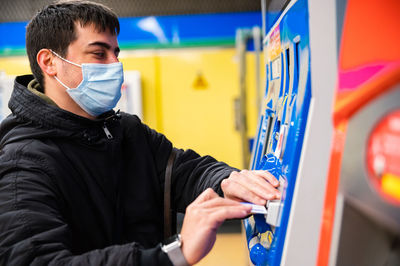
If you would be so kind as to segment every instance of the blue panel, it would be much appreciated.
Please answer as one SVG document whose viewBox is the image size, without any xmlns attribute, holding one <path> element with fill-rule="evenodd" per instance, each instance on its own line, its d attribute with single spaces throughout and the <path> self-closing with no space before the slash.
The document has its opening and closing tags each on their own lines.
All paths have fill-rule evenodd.
<svg viewBox="0 0 400 266">
<path fill-rule="evenodd" d="M 274 27 L 270 29 L 264 48 L 266 61 L 266 82 L 263 111 L 260 115 L 259 127 L 253 150 L 251 168 L 268 170 L 280 180 L 281 184 L 282 200 L 267 202 L 268 215 L 255 215 L 244 221 L 251 260 L 256 265 L 280 265 L 281 261 L 297 174 L 306 126 L 311 96 L 310 65 L 309 34 L 307 0 L 299 0 L 291 2 L 287 11 L 282 14 L 280 22 Z"/>
<path fill-rule="evenodd" d="M 246 12 L 244 13 L 233 13 L 213 14 L 191 15 L 167 16 L 132 18 L 120 18 L 121 28 L 121 33 L 119 37 L 120 42 L 139 42 L 164 43 L 174 43 L 178 44 L 183 41 L 189 41 L 195 39 L 235 38 L 235 32 L 237 28 L 260 26 L 261 22 L 261 14 L 258 12 Z"/>
<path fill-rule="evenodd" d="M 119 18 L 121 29 L 118 39 L 122 49 L 132 48 L 144 48 L 198 46 L 221 45 L 234 45 L 235 39 L 236 29 L 241 28 L 251 28 L 255 26 L 261 26 L 261 14 L 258 12 L 243 12 L 239 13 L 206 14 L 196 15 L 187 15 L 171 16 Z M 0 38 L 0 55 L 9 55 L 21 50 L 24 54 L 25 44 L 25 29 L 28 22 L 13 22 L 9 23 L 0 23 L 0 35 L 6 37 Z"/>
<path fill-rule="evenodd" d="M 16 50 L 20 51 L 25 49 L 25 29 L 28 22 L 11 22 L 9 23 L 0 23 L 0 36 L 2 36 L 0 39 L 0 54 L 8 55 L 9 54 Z"/>
</svg>

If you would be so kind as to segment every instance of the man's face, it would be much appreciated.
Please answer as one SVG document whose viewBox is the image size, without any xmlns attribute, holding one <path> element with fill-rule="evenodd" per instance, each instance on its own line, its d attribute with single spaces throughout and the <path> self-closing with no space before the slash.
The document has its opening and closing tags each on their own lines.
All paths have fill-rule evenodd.
<svg viewBox="0 0 400 266">
<path fill-rule="evenodd" d="M 65 58 L 70 61 L 78 64 L 89 63 L 93 63 L 108 64 L 118 62 L 119 48 L 116 35 L 112 35 L 108 30 L 104 32 L 100 32 L 91 24 L 84 27 L 81 27 L 79 23 L 75 23 L 75 27 L 77 39 L 69 45 Z M 80 67 L 71 64 L 60 60 L 60 64 L 58 64 L 58 78 L 65 82 L 68 87 L 75 88 L 82 82 L 82 72 Z"/>
</svg>

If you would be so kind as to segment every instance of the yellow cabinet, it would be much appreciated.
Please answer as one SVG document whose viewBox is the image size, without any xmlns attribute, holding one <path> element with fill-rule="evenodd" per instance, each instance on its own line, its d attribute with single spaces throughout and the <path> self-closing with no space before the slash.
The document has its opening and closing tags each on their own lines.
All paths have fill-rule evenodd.
<svg viewBox="0 0 400 266">
<path fill-rule="evenodd" d="M 235 49 L 219 49 L 189 49 L 160 51 L 160 84 L 163 132 L 177 147 L 190 148 L 203 155 L 209 154 L 216 158 L 237 167 L 241 167 L 240 162 L 241 151 L 240 136 L 235 130 L 234 105 L 234 100 L 238 95 L 239 90 L 238 79 L 238 69 L 235 61 Z"/>
</svg>

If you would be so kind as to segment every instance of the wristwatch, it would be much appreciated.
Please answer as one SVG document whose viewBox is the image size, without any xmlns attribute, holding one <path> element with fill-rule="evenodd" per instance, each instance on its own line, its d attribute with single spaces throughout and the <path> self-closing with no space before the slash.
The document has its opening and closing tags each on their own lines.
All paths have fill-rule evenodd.
<svg viewBox="0 0 400 266">
<path fill-rule="evenodd" d="M 174 266 L 189 266 L 183 254 L 181 249 L 182 243 L 180 234 L 177 234 L 169 238 L 164 241 L 162 246 L 161 247 L 162 251 L 166 253 Z"/>
</svg>

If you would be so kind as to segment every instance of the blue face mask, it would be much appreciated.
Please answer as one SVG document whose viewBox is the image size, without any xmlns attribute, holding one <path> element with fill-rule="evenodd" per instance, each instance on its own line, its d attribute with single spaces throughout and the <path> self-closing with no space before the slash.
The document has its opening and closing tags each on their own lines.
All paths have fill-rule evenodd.
<svg viewBox="0 0 400 266">
<path fill-rule="evenodd" d="M 117 63 L 105 64 L 85 63 L 81 65 L 75 63 L 63 58 L 55 52 L 50 50 L 54 54 L 61 59 L 71 64 L 82 68 L 82 82 L 75 88 L 69 88 L 55 76 L 55 78 L 61 85 L 65 87 L 67 92 L 74 101 L 84 110 L 89 114 L 96 117 L 105 112 L 110 110 L 115 107 L 121 96 L 121 88 L 123 81 L 123 70 L 122 63 L 118 62 Z"/>
</svg>

